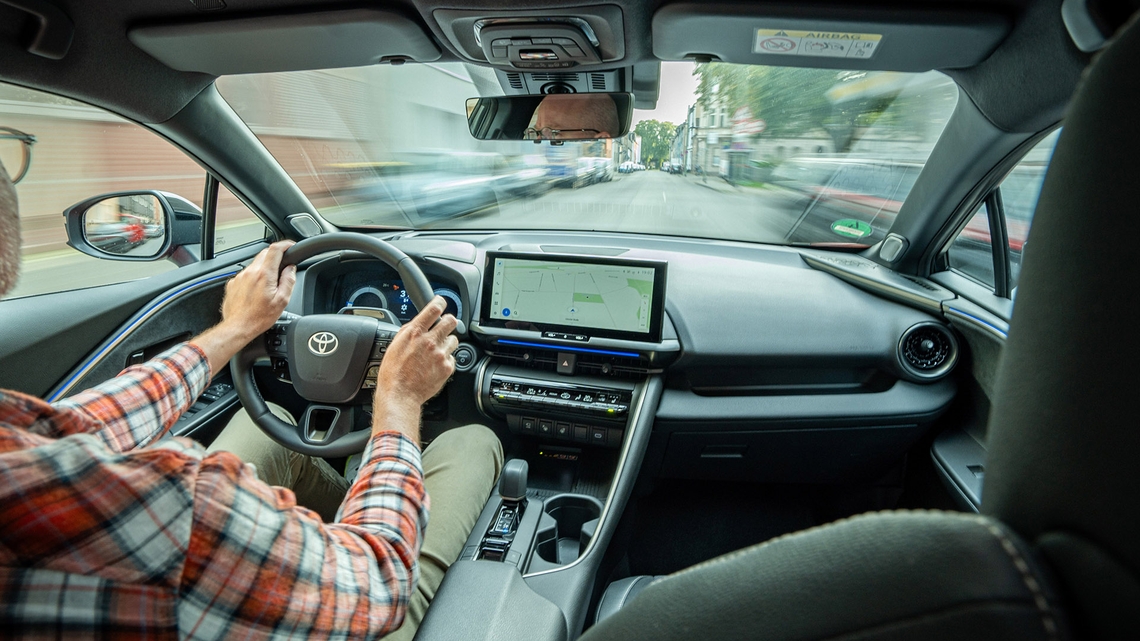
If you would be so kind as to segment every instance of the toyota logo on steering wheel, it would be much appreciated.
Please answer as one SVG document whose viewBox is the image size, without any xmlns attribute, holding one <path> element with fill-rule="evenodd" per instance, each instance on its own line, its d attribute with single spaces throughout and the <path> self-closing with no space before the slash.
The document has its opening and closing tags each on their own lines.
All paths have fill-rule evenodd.
<svg viewBox="0 0 1140 641">
<path fill-rule="evenodd" d="M 308 341 L 308 346 L 311 352 L 318 356 L 324 356 L 335 352 L 338 346 L 338 340 L 336 336 L 330 332 L 324 331 L 312 335 Z"/>
</svg>

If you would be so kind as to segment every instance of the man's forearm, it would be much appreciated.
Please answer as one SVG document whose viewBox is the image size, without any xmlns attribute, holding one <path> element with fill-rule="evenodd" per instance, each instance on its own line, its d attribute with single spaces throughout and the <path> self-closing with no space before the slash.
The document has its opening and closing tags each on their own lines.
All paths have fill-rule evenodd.
<svg viewBox="0 0 1140 641">
<path fill-rule="evenodd" d="M 115 378 L 53 404 L 58 410 L 80 412 L 90 420 L 60 423 L 61 428 L 47 436 L 60 437 L 73 433 L 96 431 L 114 451 L 126 451 L 155 440 L 189 407 L 209 382 L 208 365 L 203 352 L 194 346 L 183 344 L 146 363 L 130 367 Z"/>
<path fill-rule="evenodd" d="M 373 435 L 386 431 L 395 431 L 407 436 L 412 442 L 418 445 L 420 441 L 420 426 L 422 407 L 414 402 L 394 397 L 381 389 L 374 399 L 372 429 Z"/>
<path fill-rule="evenodd" d="M 214 376 L 225 367 L 233 356 L 255 338 L 256 334 L 251 335 L 250 330 L 240 327 L 233 323 L 224 321 L 189 341 L 205 352 L 212 376 Z"/>
</svg>

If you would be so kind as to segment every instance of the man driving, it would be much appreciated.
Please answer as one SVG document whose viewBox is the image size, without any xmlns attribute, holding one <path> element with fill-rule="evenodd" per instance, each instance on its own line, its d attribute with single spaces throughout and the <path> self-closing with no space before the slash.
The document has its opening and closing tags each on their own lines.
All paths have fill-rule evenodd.
<svg viewBox="0 0 1140 641">
<path fill-rule="evenodd" d="M 43 637 L 219 638 L 279 636 L 369 638 L 395 631 L 391 638 L 411 639 L 447 567 L 457 558 L 503 464 L 501 446 L 489 428 L 475 425 L 448 430 L 420 452 L 421 405 L 438 393 L 454 370 L 456 318 L 443 314 L 445 303 L 439 296 L 398 332 L 382 362 L 374 395 L 371 434 L 355 479 L 347 481 L 323 460 L 295 454 L 268 440 L 241 412 L 209 451 L 189 439 L 165 437 L 166 432 L 238 350 L 270 328 L 284 310 L 296 280 L 296 267 L 279 268 L 287 241 L 269 246 L 227 284 L 219 325 L 100 385 L 53 404 L 18 392 L 0 390 L 0 563 L 0 628 L 5 635 Z M 14 287 L 19 263 L 20 241 L 16 193 L 5 169 L 0 164 L 0 296 Z"/>
</svg>

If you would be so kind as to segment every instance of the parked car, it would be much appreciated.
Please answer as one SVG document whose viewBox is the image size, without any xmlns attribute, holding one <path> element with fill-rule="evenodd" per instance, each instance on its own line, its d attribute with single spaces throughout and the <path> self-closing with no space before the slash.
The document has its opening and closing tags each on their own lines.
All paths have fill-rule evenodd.
<svg viewBox="0 0 1140 641">
<path fill-rule="evenodd" d="M 598 166 L 588 157 L 584 157 L 577 160 L 577 168 L 574 180 L 572 186 L 576 188 L 592 185 L 598 182 Z"/>
<path fill-rule="evenodd" d="M 588 157 L 586 158 L 594 168 L 595 172 L 595 182 L 608 182 L 612 180 L 613 176 L 613 163 L 612 159 L 603 157 Z"/>
<path fill-rule="evenodd" d="M 142 225 L 131 223 L 101 223 L 88 226 L 86 236 L 87 240 L 98 249 L 114 254 L 124 254 L 142 244 L 146 239 L 146 232 Z"/>
<path fill-rule="evenodd" d="M 548 166 L 545 157 L 538 155 L 513 156 L 506 160 L 506 167 L 495 182 L 495 186 L 499 191 L 500 195 L 510 197 L 530 197 L 545 194 L 551 187 Z"/>
<path fill-rule="evenodd" d="M 398 160 L 368 163 L 354 163 L 344 167 L 356 173 L 345 193 L 353 204 L 398 211 L 414 223 L 452 218 L 477 212 L 497 206 L 506 163 L 501 154 L 487 154 L 452 152 L 417 151 L 398 155 Z"/>
<path fill-rule="evenodd" d="M 792 158 L 773 171 L 769 181 L 775 188 L 770 201 L 778 208 L 784 209 L 793 223 L 786 233 L 787 241 L 805 243 L 852 242 L 870 245 L 883 239 L 922 168 L 921 163 L 859 157 Z"/>
</svg>

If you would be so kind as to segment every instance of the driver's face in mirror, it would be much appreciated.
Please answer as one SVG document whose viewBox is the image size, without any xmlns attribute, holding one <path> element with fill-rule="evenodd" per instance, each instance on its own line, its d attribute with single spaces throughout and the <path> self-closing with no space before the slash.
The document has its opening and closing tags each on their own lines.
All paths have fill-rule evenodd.
<svg viewBox="0 0 1140 641">
<path fill-rule="evenodd" d="M 552 94 L 545 97 L 535 111 L 533 127 L 542 139 L 569 140 L 611 138 L 619 128 L 616 103 L 608 94 Z M 558 133 L 553 135 L 545 135 L 549 131 Z"/>
</svg>

